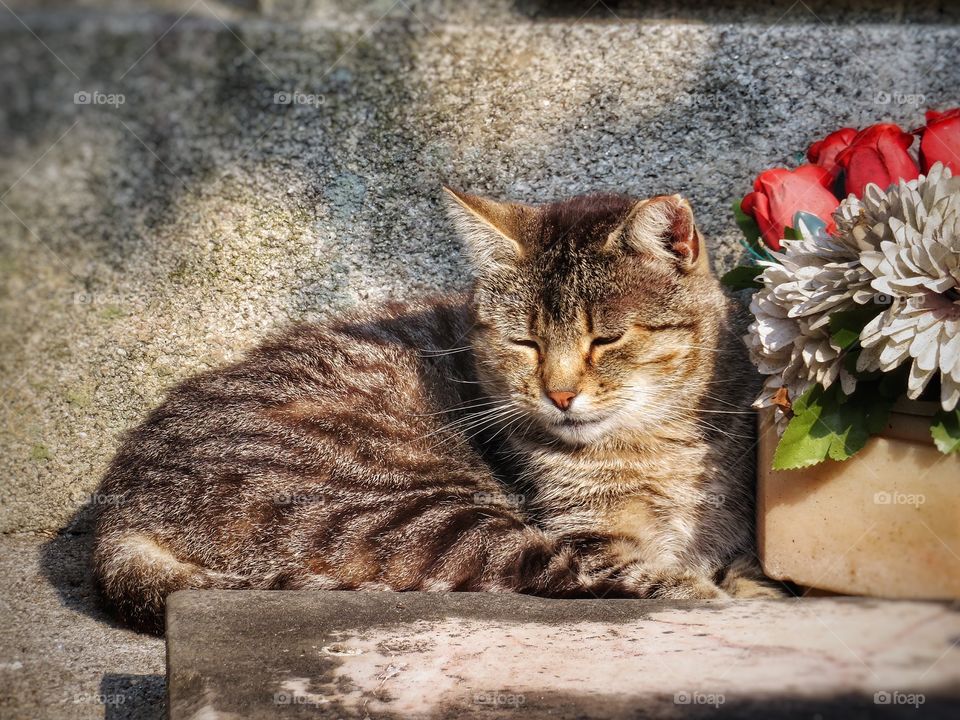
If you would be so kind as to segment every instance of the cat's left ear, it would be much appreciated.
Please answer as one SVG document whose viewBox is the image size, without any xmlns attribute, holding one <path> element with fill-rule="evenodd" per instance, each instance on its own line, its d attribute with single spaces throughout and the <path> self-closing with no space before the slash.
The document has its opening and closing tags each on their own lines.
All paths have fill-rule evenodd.
<svg viewBox="0 0 960 720">
<path fill-rule="evenodd" d="M 692 210 L 688 201 L 679 195 L 655 197 L 640 201 L 633 207 L 622 225 L 612 233 L 609 242 L 621 242 L 637 252 L 649 253 L 675 263 L 683 272 L 710 273 L 709 264 L 704 241 L 696 227 Z"/>
<path fill-rule="evenodd" d="M 480 269 L 498 265 L 512 265 L 524 256 L 527 250 L 523 239 L 525 226 L 531 221 L 536 208 L 515 203 L 501 202 L 451 189 L 445 185 L 444 189 L 449 199 L 448 210 L 469 251 L 475 266 Z"/>
</svg>

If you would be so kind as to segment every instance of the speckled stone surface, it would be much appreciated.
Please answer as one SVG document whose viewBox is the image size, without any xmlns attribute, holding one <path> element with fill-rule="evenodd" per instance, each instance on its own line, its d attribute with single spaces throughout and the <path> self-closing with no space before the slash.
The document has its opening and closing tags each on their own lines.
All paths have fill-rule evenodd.
<svg viewBox="0 0 960 720">
<path fill-rule="evenodd" d="M 307 0 L 5 0 L 0 6 L 0 417 L 0 712 L 3 718 L 156 717 L 163 688 L 163 645 L 108 624 L 96 608 L 85 565 L 90 497 L 123 429 L 143 416 L 171 382 L 230 360 L 271 331 L 293 320 L 322 316 L 351 305 L 465 286 L 468 279 L 440 201 L 441 183 L 532 202 L 588 191 L 683 192 L 691 198 L 718 268 L 732 265 L 740 252 L 728 204 L 747 190 L 758 169 L 795 161 L 812 139 L 841 125 L 892 119 L 912 128 L 926 107 L 960 106 L 960 6 L 951 2 L 845 2 L 541 1 L 370 0 L 354 4 Z M 126 702 L 101 705 L 97 699 L 121 693 Z"/>
<path fill-rule="evenodd" d="M 800 4 L 781 12 L 686 8 L 677 22 L 656 22 L 628 2 L 615 15 L 597 4 L 591 12 L 501 2 L 472 13 L 453 3 L 366 3 L 352 14 L 326 3 L 300 3 L 302 21 L 289 20 L 295 3 L 266 3 L 259 14 L 238 3 L 167 4 L 165 12 L 136 13 L 120 1 L 121 12 L 20 10 L 25 26 L 0 7 L 0 274 L 0 375 L 0 532 L 61 529 L 86 505 L 122 430 L 143 416 L 171 382 L 228 361 L 280 325 L 362 303 L 465 286 L 468 274 L 442 208 L 440 186 L 446 182 L 477 192 L 534 201 L 589 191 L 616 190 L 645 195 L 678 191 L 690 196 L 719 268 L 732 264 L 740 253 L 729 204 L 746 192 L 759 169 L 795 161 L 811 140 L 839 126 L 889 118 L 914 127 L 926 106 L 960 106 L 960 31 L 923 3 L 909 10 L 814 15 Z"/>
<path fill-rule="evenodd" d="M 56 537 L 0 536 L 0 717 L 4 720 L 160 720 L 166 716 L 165 652 L 163 639 L 138 634 L 117 625 L 100 610 L 87 568 L 88 536 L 66 534 Z"/>
<path fill-rule="evenodd" d="M 288 715 L 330 718 L 532 718 L 817 717 L 900 717 L 955 718 L 960 709 L 960 650 L 952 647 L 960 636 L 960 608 L 946 605 L 846 599 L 723 602 L 561 601 L 500 594 L 188 592 L 170 596 L 167 624 L 171 718 L 268 718 Z"/>
</svg>

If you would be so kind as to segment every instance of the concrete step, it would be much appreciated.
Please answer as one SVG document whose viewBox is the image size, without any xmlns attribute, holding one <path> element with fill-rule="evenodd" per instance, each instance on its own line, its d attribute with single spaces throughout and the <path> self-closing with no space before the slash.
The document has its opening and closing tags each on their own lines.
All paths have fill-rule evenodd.
<svg viewBox="0 0 960 720">
<path fill-rule="evenodd" d="M 169 600 L 167 623 L 170 718 L 204 718 L 618 718 L 731 717 L 742 718 L 956 718 L 960 708 L 960 606 L 940 603 L 839 599 L 727 602 L 677 602 L 610 600 L 559 601 L 504 594 L 461 594 L 314 592 L 176 592 Z"/>
</svg>

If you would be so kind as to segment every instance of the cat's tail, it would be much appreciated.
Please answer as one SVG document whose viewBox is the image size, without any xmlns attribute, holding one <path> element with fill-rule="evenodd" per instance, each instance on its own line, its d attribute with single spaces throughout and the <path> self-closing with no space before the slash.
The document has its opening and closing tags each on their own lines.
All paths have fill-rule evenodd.
<svg viewBox="0 0 960 720">
<path fill-rule="evenodd" d="M 241 589 L 265 586 L 266 580 L 219 572 L 179 559 L 169 550 L 147 535 L 140 533 L 124 533 L 119 535 L 102 535 L 97 537 L 94 552 L 94 570 L 101 593 L 114 611 L 123 621 L 138 630 L 158 634 L 163 634 L 166 597 L 174 591 L 185 589 Z"/>
</svg>

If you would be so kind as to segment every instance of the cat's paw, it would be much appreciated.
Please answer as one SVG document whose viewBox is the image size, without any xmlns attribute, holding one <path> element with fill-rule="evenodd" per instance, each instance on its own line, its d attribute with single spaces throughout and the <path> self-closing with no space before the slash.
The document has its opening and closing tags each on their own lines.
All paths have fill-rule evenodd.
<svg viewBox="0 0 960 720">
<path fill-rule="evenodd" d="M 708 577 L 689 572 L 665 569 L 652 569 L 639 566 L 627 572 L 628 584 L 633 586 L 639 597 L 654 599 L 726 599 L 730 596 Z"/>
<path fill-rule="evenodd" d="M 764 575 L 759 563 L 753 558 L 745 556 L 735 559 L 724 573 L 719 585 L 723 590 L 733 597 L 743 599 L 777 599 L 786 597 L 790 595 L 782 584 L 768 578 Z"/>
<path fill-rule="evenodd" d="M 789 597 L 790 593 L 781 584 L 766 578 L 756 578 L 737 577 L 724 581 L 721 586 L 731 596 L 740 599 L 778 599 Z"/>
</svg>

